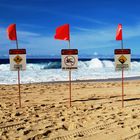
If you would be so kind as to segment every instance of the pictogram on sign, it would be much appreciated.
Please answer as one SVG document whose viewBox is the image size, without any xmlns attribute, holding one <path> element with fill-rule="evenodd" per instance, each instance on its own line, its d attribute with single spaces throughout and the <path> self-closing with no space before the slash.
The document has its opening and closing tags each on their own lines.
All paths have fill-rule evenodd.
<svg viewBox="0 0 140 140">
<path fill-rule="evenodd" d="M 75 64 L 75 60 L 76 61 L 74 56 L 66 56 L 64 60 L 65 65 L 69 66 L 73 66 Z"/>
<path fill-rule="evenodd" d="M 20 64 L 23 59 L 22 60 L 22 56 L 21 58 L 18 54 L 13 60 L 18 64 Z"/>
<path fill-rule="evenodd" d="M 120 56 L 118 60 L 120 61 L 120 63 L 124 64 L 127 60 L 127 58 L 126 57 L 122 55 L 123 56 Z"/>
</svg>

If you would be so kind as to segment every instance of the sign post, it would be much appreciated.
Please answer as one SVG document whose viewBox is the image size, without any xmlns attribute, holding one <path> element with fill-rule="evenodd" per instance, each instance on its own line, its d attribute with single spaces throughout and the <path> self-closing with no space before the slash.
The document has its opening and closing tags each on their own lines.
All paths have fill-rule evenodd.
<svg viewBox="0 0 140 140">
<path fill-rule="evenodd" d="M 61 62 L 62 65 L 61 66 L 63 70 L 69 70 L 69 103 L 71 108 L 71 70 L 76 69 L 77 69 L 78 59 L 78 50 L 76 49 L 63 49 L 62 48 L 61 53 L 62 57 L 61 55 L 62 63 Z"/>
<path fill-rule="evenodd" d="M 69 84 L 70 100 L 70 108 L 71 106 L 71 70 L 76 68 L 75 67 L 75 66 L 77 67 L 76 63 L 75 62 L 75 58 L 78 58 L 74 56 L 73 58 L 73 50 L 70 49 L 70 31 L 69 24 L 65 24 L 63 25 L 62 25 L 56 28 L 56 33 L 54 37 L 56 39 L 68 41 L 68 48 L 67 50 L 63 50 L 61 51 L 62 55 L 62 64 L 62 69 L 66 69 L 69 70 Z M 78 50 L 76 50 L 77 53 L 75 54 L 78 54 Z M 63 55 L 67 55 L 65 56 L 63 56 Z"/>
<path fill-rule="evenodd" d="M 122 61 L 122 109 L 124 106 L 124 62 L 126 61 Z M 123 57 L 123 40 L 121 40 L 121 44 L 122 54 Z M 120 58 L 120 60 L 121 60 L 121 59 Z"/>
<path fill-rule="evenodd" d="M 124 70 L 128 70 L 130 68 L 130 64 L 131 56 L 130 58 L 131 50 L 129 49 L 123 49 L 123 43 L 121 40 L 122 44 L 121 42 L 122 49 L 115 49 L 114 54 L 115 52 L 115 70 L 117 71 L 121 70 L 122 72 L 122 107 L 124 107 Z"/>
<path fill-rule="evenodd" d="M 69 97 L 69 102 L 71 108 L 71 69 L 69 69 L 69 94 L 70 92 Z M 70 39 L 68 42 L 68 47 L 70 50 Z M 67 60 L 68 60 L 68 59 L 67 58 Z"/>
<path fill-rule="evenodd" d="M 18 84 L 19 98 L 19 107 L 21 107 L 21 100 L 20 85 L 20 70 L 26 70 L 26 50 L 24 49 L 18 49 L 18 45 L 17 44 L 17 49 L 11 49 L 9 50 L 10 60 L 10 67 L 11 71 L 18 71 Z"/>
<path fill-rule="evenodd" d="M 20 56 L 20 52 L 22 52 L 22 54 L 26 54 L 26 50 L 22 51 L 24 50 L 21 51 L 21 49 L 19 52 L 18 43 L 16 28 L 16 24 L 10 24 L 7 29 L 7 33 L 9 40 L 14 41 L 16 41 L 16 48 L 15 50 L 11 50 L 9 51 L 10 57 L 10 68 L 11 70 L 15 70 L 18 71 L 18 81 L 19 97 L 19 107 L 21 107 L 21 103 L 20 88 L 20 69 L 22 69 L 22 65 L 21 62 L 23 62 L 22 56 Z M 14 56 L 15 55 L 17 56 Z M 25 63 L 25 60 L 24 61 Z"/>
</svg>

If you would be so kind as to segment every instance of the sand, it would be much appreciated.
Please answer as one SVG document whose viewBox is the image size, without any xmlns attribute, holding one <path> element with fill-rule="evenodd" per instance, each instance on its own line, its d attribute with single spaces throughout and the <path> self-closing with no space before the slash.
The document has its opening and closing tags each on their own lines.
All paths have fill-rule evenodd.
<svg viewBox="0 0 140 140">
<path fill-rule="evenodd" d="M 132 140 L 136 140 L 140 139 L 140 81 L 129 80 L 125 82 L 124 108 L 122 108 L 121 81 L 105 82 L 78 82 L 72 83 L 72 97 L 71 108 L 69 105 L 69 92 L 68 83 L 51 83 L 29 84 L 21 85 L 21 94 L 22 108 L 19 107 L 18 93 L 18 89 L 17 85 L 0 85 L 0 139 L 3 140 Z"/>
</svg>

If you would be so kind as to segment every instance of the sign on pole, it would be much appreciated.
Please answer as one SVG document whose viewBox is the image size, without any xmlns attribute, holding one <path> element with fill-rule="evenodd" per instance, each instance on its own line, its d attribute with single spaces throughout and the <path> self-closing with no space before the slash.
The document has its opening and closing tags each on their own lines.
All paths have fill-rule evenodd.
<svg viewBox="0 0 140 140">
<path fill-rule="evenodd" d="M 62 49 L 61 52 L 61 62 L 62 60 L 61 66 L 63 70 L 66 70 L 77 69 L 78 59 L 78 50 L 76 49 Z"/>
<path fill-rule="evenodd" d="M 61 59 L 62 63 L 61 61 L 61 66 L 63 70 L 69 70 L 69 98 L 70 108 L 71 106 L 71 70 L 73 69 L 77 69 L 78 59 L 78 50 L 76 49 L 63 49 L 61 51 Z M 69 48 L 70 48 L 70 41 L 69 43 Z"/>
<path fill-rule="evenodd" d="M 26 49 L 11 49 L 9 50 L 10 60 L 10 70 L 15 71 L 22 70 L 26 70 Z"/>
<path fill-rule="evenodd" d="M 131 50 L 129 49 L 116 49 L 114 50 L 115 56 L 115 69 L 116 71 L 121 70 L 122 70 L 122 67 L 124 70 L 128 70 L 130 68 L 131 54 Z"/>
</svg>

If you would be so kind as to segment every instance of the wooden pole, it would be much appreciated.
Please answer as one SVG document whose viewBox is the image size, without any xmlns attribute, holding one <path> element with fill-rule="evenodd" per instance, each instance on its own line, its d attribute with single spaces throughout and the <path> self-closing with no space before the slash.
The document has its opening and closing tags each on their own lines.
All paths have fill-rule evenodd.
<svg viewBox="0 0 140 140">
<path fill-rule="evenodd" d="M 18 85 L 19 97 L 19 107 L 21 107 L 21 98 L 20 85 L 20 69 L 18 67 Z"/>
<path fill-rule="evenodd" d="M 124 106 L 124 65 L 122 63 L 122 109 Z M 121 44 L 122 54 L 123 56 L 123 40 L 121 40 Z"/>
<path fill-rule="evenodd" d="M 71 68 L 69 71 L 69 104 L 71 108 Z M 70 39 L 68 42 L 68 47 L 70 50 Z"/>
<path fill-rule="evenodd" d="M 18 66 L 18 86 L 19 98 L 19 107 L 21 107 L 21 98 L 20 85 L 20 68 Z M 18 46 L 18 40 L 16 38 L 16 45 L 17 49 L 19 49 Z"/>
<path fill-rule="evenodd" d="M 69 102 L 71 108 L 71 70 L 69 70 Z"/>
</svg>

